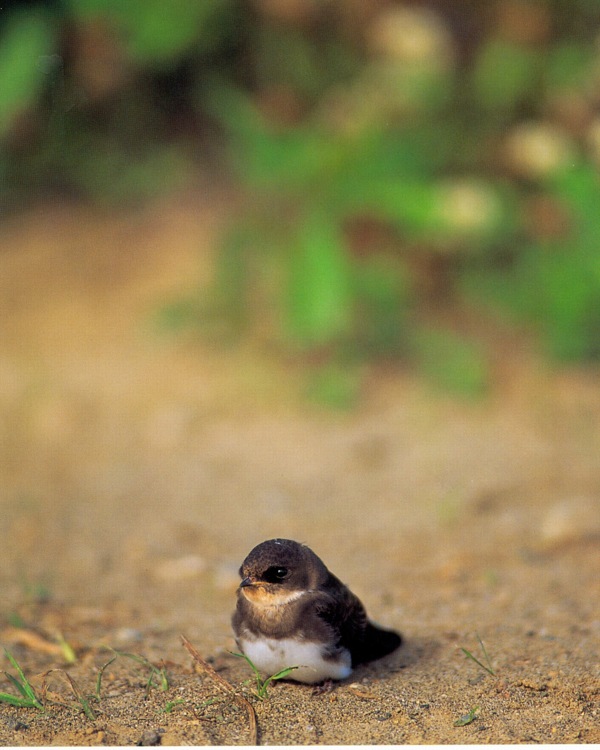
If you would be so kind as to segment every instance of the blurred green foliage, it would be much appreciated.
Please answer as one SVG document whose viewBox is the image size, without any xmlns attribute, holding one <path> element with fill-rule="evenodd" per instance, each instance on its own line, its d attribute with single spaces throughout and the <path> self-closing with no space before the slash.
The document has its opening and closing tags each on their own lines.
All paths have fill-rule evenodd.
<svg viewBox="0 0 600 750">
<path fill-rule="evenodd" d="M 9 131 L 13 118 L 32 104 L 40 94 L 44 83 L 44 70 L 43 65 L 44 55 L 54 49 L 54 34 L 50 20 L 44 13 L 21 13 L 10 16 L 5 24 L 0 44 L 0 136 Z"/>
<path fill-rule="evenodd" d="M 578 163 L 553 177 L 547 185 L 548 194 L 571 216 L 572 227 L 565 237 L 547 239 L 522 244 L 509 267 L 501 270 L 483 265 L 464 274 L 464 289 L 480 305 L 492 305 L 509 313 L 513 322 L 528 321 L 538 329 L 550 354 L 561 361 L 591 361 L 600 359 L 600 182 L 598 169 L 586 163 Z"/>
<path fill-rule="evenodd" d="M 490 382 L 487 347 L 459 322 L 484 310 L 536 330 L 549 355 L 559 360 L 591 361 L 600 359 L 600 117 L 598 113 L 600 4 L 591 0 L 501 0 L 480 6 L 464 0 L 449 7 L 439 3 L 388 2 L 359 5 L 338 0 L 174 0 L 167 8 L 158 0 L 63 0 L 17 8 L 0 17 L 0 200 L 14 205 L 50 190 L 66 190 L 115 207 L 188 183 L 199 169 L 225 175 L 242 190 L 235 217 L 223 238 L 212 287 L 171 306 L 163 318 L 171 327 L 195 320 L 219 342 L 250 335 L 312 365 L 309 395 L 345 407 L 359 396 L 367 363 L 390 358 L 415 363 L 434 383 L 461 394 L 482 393 Z"/>
<path fill-rule="evenodd" d="M 100 18 L 112 26 L 123 42 L 125 52 L 136 64 L 157 68 L 178 64 L 181 57 L 191 50 L 204 52 L 217 48 L 221 42 L 231 16 L 232 0 L 170 0 L 167 10 L 163 0 L 69 0 L 66 4 L 71 17 L 87 22 Z"/>
<path fill-rule="evenodd" d="M 520 105 L 524 104 L 534 96 L 540 82 L 540 77 L 545 64 L 545 55 L 537 49 L 525 47 L 516 43 L 498 38 L 492 39 L 482 47 L 474 65 L 472 83 L 475 100 L 482 109 L 492 111 L 495 117 L 507 119 L 517 110 Z"/>
<path fill-rule="evenodd" d="M 15 3 L 26 7 L 0 12 L 0 201 L 13 209 L 52 190 L 73 193 L 107 205 L 130 205 L 188 183 L 196 166 L 193 158 L 198 150 L 183 122 L 189 111 L 193 116 L 192 92 L 185 92 L 186 65 L 203 65 L 213 54 L 218 59 L 237 18 L 234 0 L 174 0 L 166 13 L 164 3 L 157 0 L 64 0 L 60 2 Z"/>
</svg>

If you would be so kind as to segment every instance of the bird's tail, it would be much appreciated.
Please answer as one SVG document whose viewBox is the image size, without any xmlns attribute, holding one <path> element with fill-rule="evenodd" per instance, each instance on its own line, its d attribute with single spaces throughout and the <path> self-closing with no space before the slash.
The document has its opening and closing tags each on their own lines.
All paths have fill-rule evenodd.
<svg viewBox="0 0 600 750">
<path fill-rule="evenodd" d="M 362 641 L 359 647 L 353 651 L 352 658 L 353 666 L 381 658 L 389 654 L 398 648 L 402 642 L 402 637 L 399 633 L 379 627 L 372 622 L 368 622 Z"/>
</svg>

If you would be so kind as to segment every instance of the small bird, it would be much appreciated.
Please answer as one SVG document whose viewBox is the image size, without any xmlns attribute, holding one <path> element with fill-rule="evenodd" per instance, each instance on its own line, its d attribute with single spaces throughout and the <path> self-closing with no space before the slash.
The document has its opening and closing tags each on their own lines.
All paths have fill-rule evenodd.
<svg viewBox="0 0 600 750">
<path fill-rule="evenodd" d="M 270 675 L 291 666 L 298 666 L 287 678 L 306 683 L 316 683 L 347 678 L 356 665 L 383 657 L 400 646 L 402 639 L 398 633 L 381 628 L 370 621 L 361 602 L 339 579 L 330 572 L 322 561 L 309 547 L 288 539 L 273 539 L 261 543 L 248 554 L 239 571 L 242 580 L 237 592 L 237 607 L 232 619 L 237 645 L 259 670 Z"/>
</svg>

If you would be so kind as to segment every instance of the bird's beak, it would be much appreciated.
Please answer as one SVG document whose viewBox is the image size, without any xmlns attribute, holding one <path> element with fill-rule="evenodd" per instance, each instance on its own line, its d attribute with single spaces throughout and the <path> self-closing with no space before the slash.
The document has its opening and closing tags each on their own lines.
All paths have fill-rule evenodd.
<svg viewBox="0 0 600 750">
<path fill-rule="evenodd" d="M 240 586 L 240 588 L 246 587 L 254 585 L 254 582 L 251 577 L 246 577 L 241 581 Z"/>
</svg>

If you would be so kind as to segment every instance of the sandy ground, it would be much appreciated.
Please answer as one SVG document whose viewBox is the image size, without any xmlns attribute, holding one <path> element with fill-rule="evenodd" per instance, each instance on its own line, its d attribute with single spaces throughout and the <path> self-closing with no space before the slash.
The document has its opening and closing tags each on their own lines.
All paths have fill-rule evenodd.
<svg viewBox="0 0 600 750">
<path fill-rule="evenodd" d="M 0 644 L 12 652 L 44 702 L 45 711 L 0 704 L 0 743 L 12 745 L 177 744 L 248 744 L 251 736 L 245 696 L 255 711 L 261 744 L 600 742 L 599 668 L 600 616 L 600 373 L 548 370 L 516 342 L 500 356 L 492 396 L 477 403 L 457 403 L 407 374 L 388 369 L 370 376 L 360 408 L 340 415 L 304 405 L 297 394 L 302 373 L 253 348 L 217 350 L 193 336 L 167 334 L 155 325 L 156 308 L 206 279 L 223 209 L 205 206 L 198 196 L 127 215 L 107 215 L 65 206 L 41 209 L 0 224 L 0 549 Z M 282 682 L 270 687 L 266 700 L 256 700 L 248 666 L 227 652 L 235 647 L 229 623 L 240 561 L 256 543 L 276 535 L 306 541 L 363 600 L 374 620 L 401 629 L 407 642 L 394 656 L 360 669 L 329 693 L 314 696 L 310 687 Z M 179 639 L 183 633 L 237 693 L 228 693 L 213 674 L 197 668 Z M 461 646 L 483 660 L 479 637 L 486 646 L 494 675 L 465 657 Z M 144 663 L 123 654 L 137 654 L 166 673 L 166 684 Z M 61 638 L 74 649 L 76 660 L 68 665 Z M 463 727 L 454 724 L 471 710 L 476 717 Z M 90 698 L 87 717 L 76 695 Z M 0 691 L 16 692 L 3 677 Z M 4 656 L 1 668 L 17 674 Z"/>
</svg>

